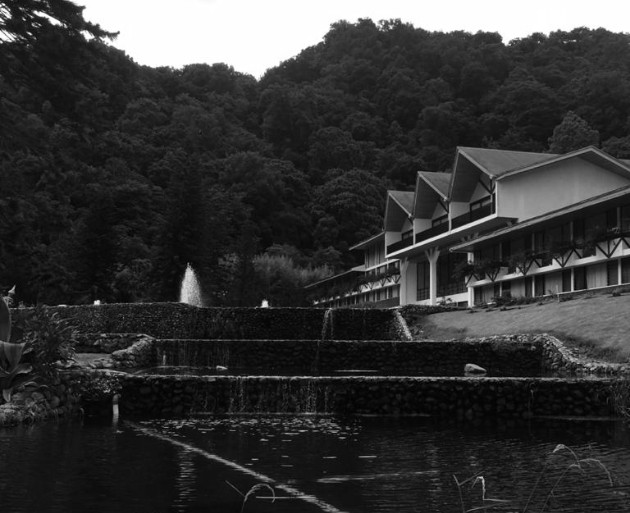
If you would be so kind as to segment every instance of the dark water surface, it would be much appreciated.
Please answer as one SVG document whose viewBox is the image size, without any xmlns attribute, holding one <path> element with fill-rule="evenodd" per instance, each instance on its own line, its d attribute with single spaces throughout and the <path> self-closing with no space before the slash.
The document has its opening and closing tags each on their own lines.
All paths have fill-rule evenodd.
<svg viewBox="0 0 630 513">
<path fill-rule="evenodd" d="M 536 492 L 526 511 L 630 512 L 630 431 L 620 422 L 537 421 L 486 425 L 448 424 L 425 418 L 353 418 L 269 416 L 240 416 L 169 420 L 94 422 L 55 422 L 0 431 L 0 511 L 9 513 L 38 512 L 136 512 L 241 512 L 243 496 L 254 484 L 267 482 L 279 497 L 274 501 L 249 495 L 243 512 L 346 512 L 350 513 L 411 512 L 461 513 L 460 491 L 466 508 L 499 504 L 487 511 L 522 512 L 533 488 Z M 484 479 L 471 480 L 458 489 L 454 476 L 461 482 L 476 475 Z M 513 501 L 505 504 L 491 503 L 488 498 Z M 258 490 L 259 495 L 272 497 L 268 488 Z M 563 448 L 553 453 L 558 444 L 566 444 L 573 452 Z"/>
</svg>

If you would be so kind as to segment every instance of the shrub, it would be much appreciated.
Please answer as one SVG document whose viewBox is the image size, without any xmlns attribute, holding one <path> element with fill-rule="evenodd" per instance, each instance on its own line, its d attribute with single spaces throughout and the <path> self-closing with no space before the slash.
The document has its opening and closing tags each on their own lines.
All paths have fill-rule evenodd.
<svg viewBox="0 0 630 513">
<path fill-rule="evenodd" d="M 25 321 L 24 341 L 30 345 L 32 352 L 30 359 L 35 372 L 45 380 L 53 381 L 57 378 L 59 364 L 65 364 L 73 360 L 75 353 L 74 349 L 77 333 L 74 327 L 65 319 L 60 318 L 57 312 L 53 312 L 39 305 Z"/>
</svg>

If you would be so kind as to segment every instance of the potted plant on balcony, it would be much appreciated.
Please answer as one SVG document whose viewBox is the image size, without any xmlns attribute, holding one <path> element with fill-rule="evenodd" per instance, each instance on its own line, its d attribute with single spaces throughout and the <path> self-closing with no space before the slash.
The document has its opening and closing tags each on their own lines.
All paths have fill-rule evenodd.
<svg viewBox="0 0 630 513">
<path fill-rule="evenodd" d="M 474 265 L 475 269 L 474 273 L 479 279 L 483 279 L 484 276 L 494 282 L 498 276 L 500 269 L 506 265 L 502 261 L 498 260 L 488 259 L 482 259 L 475 262 Z"/>
<path fill-rule="evenodd" d="M 458 280 L 466 280 L 466 286 L 475 274 L 475 264 L 471 262 L 464 260 L 456 265 L 453 271 L 453 277 Z"/>
<path fill-rule="evenodd" d="M 532 251 L 528 250 L 522 250 L 513 253 L 508 260 L 508 267 L 518 270 L 525 277 L 529 271 L 534 260 Z"/>
<path fill-rule="evenodd" d="M 569 240 L 565 240 L 559 239 L 557 240 L 553 240 L 549 245 L 549 252 L 554 260 L 562 267 L 566 265 L 574 250 L 573 243 Z"/>
</svg>

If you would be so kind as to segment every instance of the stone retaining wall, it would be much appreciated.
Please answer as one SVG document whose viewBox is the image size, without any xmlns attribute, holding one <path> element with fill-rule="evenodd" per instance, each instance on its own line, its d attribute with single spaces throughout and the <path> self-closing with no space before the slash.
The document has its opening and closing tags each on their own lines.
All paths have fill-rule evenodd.
<svg viewBox="0 0 630 513">
<path fill-rule="evenodd" d="M 351 341 L 280 340 L 155 340 L 157 359 L 154 365 L 211 367 L 221 366 L 239 374 L 274 373 L 312 374 L 320 375 L 343 370 L 370 370 L 382 373 L 441 376 L 462 376 L 466 363 L 474 363 L 486 369 L 491 376 L 538 376 L 541 372 L 541 344 L 531 341 L 526 337 L 507 336 L 484 339 L 451 342 Z"/>
<path fill-rule="evenodd" d="M 531 336 L 532 341 L 539 343 L 542 349 L 542 359 L 544 367 L 548 371 L 564 373 L 574 375 L 617 376 L 627 376 L 630 372 L 630 364 L 620 364 L 600 361 L 589 359 L 584 359 L 577 355 L 560 340 L 550 335 L 545 334 Z"/>
<path fill-rule="evenodd" d="M 80 333 L 143 333 L 157 338 L 256 339 L 290 339 L 395 340 L 401 337 L 400 320 L 394 310 L 358 309 L 327 310 L 312 308 L 198 308 L 179 303 L 139 303 L 135 304 L 115 304 L 47 307 L 58 313 L 60 317 L 70 319 Z M 13 309 L 15 317 L 28 313 L 31 309 Z"/>
<path fill-rule="evenodd" d="M 44 387 L 32 386 L 24 387 L 13 395 L 10 403 L 0 404 L 0 427 L 12 426 L 23 423 L 31 423 L 51 418 L 67 417 L 78 413 L 79 407 L 75 388 L 76 378 L 69 374 L 62 374 L 55 382 Z"/>
<path fill-rule="evenodd" d="M 128 375 L 123 381 L 119 407 L 122 415 L 149 415 L 155 417 L 181 416 L 196 413 L 299 413 L 425 415 L 450 418 L 471 419 L 486 417 L 505 417 L 528 418 L 535 416 L 614 416 L 614 401 L 615 381 L 608 379 L 597 380 L 585 379 L 566 380 L 559 378 L 445 378 L 345 377 L 241 377 L 144 376 Z"/>
</svg>

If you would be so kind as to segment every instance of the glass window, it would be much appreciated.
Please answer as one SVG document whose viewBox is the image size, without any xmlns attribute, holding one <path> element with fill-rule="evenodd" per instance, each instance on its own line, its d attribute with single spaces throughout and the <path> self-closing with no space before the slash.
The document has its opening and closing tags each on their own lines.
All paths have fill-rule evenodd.
<svg viewBox="0 0 630 513">
<path fill-rule="evenodd" d="M 579 267 L 574 269 L 574 290 L 582 290 L 587 289 L 586 271 L 586 267 Z"/>
<path fill-rule="evenodd" d="M 612 260 L 607 262 L 607 285 L 611 286 L 612 285 L 618 285 L 618 260 Z"/>
<path fill-rule="evenodd" d="M 630 205 L 626 205 L 626 206 L 621 207 L 621 226 L 622 232 L 626 233 L 630 232 Z"/>
<path fill-rule="evenodd" d="M 571 290 L 571 271 L 572 270 L 569 269 L 562 271 L 562 291 L 565 292 L 570 292 Z"/>
<path fill-rule="evenodd" d="M 417 264 L 417 300 L 429 299 L 430 295 L 429 272 L 429 262 L 422 262 Z"/>
<path fill-rule="evenodd" d="M 448 223 L 448 214 L 444 215 L 432 220 L 432 227 L 440 226 L 446 223 Z"/>
</svg>

